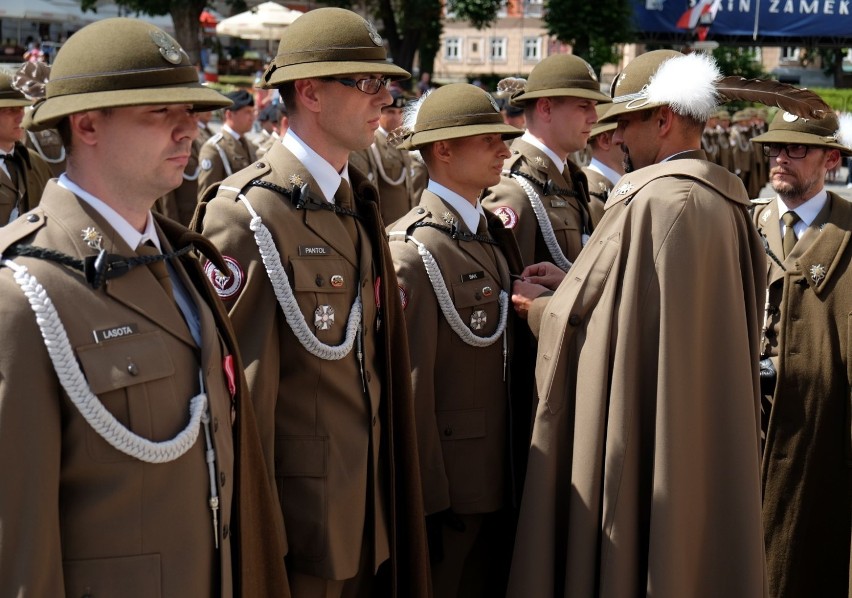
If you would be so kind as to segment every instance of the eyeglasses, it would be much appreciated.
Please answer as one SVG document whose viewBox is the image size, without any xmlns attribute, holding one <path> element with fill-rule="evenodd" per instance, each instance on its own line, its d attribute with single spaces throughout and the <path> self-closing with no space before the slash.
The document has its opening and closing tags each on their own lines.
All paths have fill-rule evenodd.
<svg viewBox="0 0 852 598">
<path fill-rule="evenodd" d="M 781 151 L 784 150 L 790 159 L 799 159 L 803 158 L 808 154 L 809 146 L 801 144 L 763 144 L 763 151 L 765 157 L 775 157 L 779 156 Z"/>
<path fill-rule="evenodd" d="M 383 88 L 387 89 L 391 82 L 390 78 L 384 77 L 382 78 L 366 78 L 357 80 L 348 78 L 325 78 L 322 80 L 331 81 L 335 81 L 347 87 L 355 88 L 364 93 L 370 95 L 375 95 Z"/>
</svg>

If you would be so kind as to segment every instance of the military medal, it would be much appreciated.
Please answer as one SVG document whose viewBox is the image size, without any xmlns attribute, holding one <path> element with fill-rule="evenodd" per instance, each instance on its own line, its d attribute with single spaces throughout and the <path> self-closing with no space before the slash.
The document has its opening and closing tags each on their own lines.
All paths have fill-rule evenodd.
<svg viewBox="0 0 852 598">
<path fill-rule="evenodd" d="M 102 250 L 102 235 L 93 227 L 88 227 L 81 231 L 82 238 L 91 249 L 98 250 Z"/>
<path fill-rule="evenodd" d="M 335 274 L 331 276 L 330 281 L 332 287 L 336 288 L 340 288 L 344 286 L 344 280 L 343 276 Z"/>
<path fill-rule="evenodd" d="M 489 297 L 493 294 L 493 290 L 490 286 L 487 286 L 483 287 L 482 292 L 483 296 L 488 297 Z"/>
<path fill-rule="evenodd" d="M 809 272 L 814 283 L 817 285 L 825 278 L 826 274 L 825 267 L 820 264 L 810 266 Z"/>
<path fill-rule="evenodd" d="M 476 330 L 482 330 L 485 326 L 487 322 L 487 316 L 484 310 L 475 310 L 472 314 L 470 320 L 470 325 L 471 329 Z"/>
<path fill-rule="evenodd" d="M 326 305 L 321 305 L 316 309 L 314 322 L 315 326 L 318 330 L 329 330 L 334 323 L 335 319 L 335 313 L 333 307 Z"/>
</svg>

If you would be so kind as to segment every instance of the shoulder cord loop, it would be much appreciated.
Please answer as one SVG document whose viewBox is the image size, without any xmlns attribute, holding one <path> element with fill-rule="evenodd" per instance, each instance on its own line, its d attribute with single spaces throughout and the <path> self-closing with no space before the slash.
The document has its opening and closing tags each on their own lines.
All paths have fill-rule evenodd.
<svg viewBox="0 0 852 598">
<path fill-rule="evenodd" d="M 249 227 L 253 232 L 258 249 L 275 294 L 287 322 L 297 339 L 310 354 L 325 360 L 339 360 L 350 353 L 361 325 L 362 309 L 360 289 L 350 312 L 344 340 L 340 345 L 332 346 L 321 342 L 309 328 L 293 293 L 285 270 L 271 234 L 244 194 L 240 193 L 238 197 L 252 217 Z"/>
<path fill-rule="evenodd" d="M 531 185 L 521 176 L 513 172 L 511 175 L 526 193 L 537 219 L 545 243 L 556 265 L 562 270 L 567 271 L 572 266 L 572 262 L 567 259 L 559 246 L 547 213 L 538 195 Z"/>
<path fill-rule="evenodd" d="M 501 289 L 498 300 L 500 311 L 500 319 L 496 330 L 490 337 L 482 337 L 474 334 L 471 330 L 462 320 L 454 306 L 445 283 L 439 266 L 433 256 L 425 245 L 411 236 L 406 236 L 406 239 L 414 243 L 422 260 L 428 277 L 431 283 L 439 305 L 449 325 L 461 340 L 471 346 L 482 348 L 490 346 L 505 332 L 508 312 L 508 293 Z"/>
<path fill-rule="evenodd" d="M 386 174 L 380 154 L 375 144 L 372 144 L 369 148 L 375 160 L 378 172 L 382 179 L 391 186 L 396 186 L 403 182 L 407 173 L 407 169 L 404 163 L 401 170 L 401 174 L 397 180 L 391 180 L 389 176 Z"/>
<path fill-rule="evenodd" d="M 207 398 L 200 370 L 199 377 L 201 392 L 190 400 L 190 419 L 187 427 L 171 440 L 159 442 L 150 441 L 130 431 L 111 414 L 91 390 L 76 360 L 65 329 L 51 301 L 42 285 L 29 273 L 26 267 L 5 259 L 1 263 L 14 271 L 14 279 L 26 296 L 34 313 L 49 355 L 61 385 L 85 420 L 103 439 L 120 452 L 147 463 L 165 463 L 181 458 L 195 443 L 199 433 L 201 421 L 207 406 Z"/>
</svg>

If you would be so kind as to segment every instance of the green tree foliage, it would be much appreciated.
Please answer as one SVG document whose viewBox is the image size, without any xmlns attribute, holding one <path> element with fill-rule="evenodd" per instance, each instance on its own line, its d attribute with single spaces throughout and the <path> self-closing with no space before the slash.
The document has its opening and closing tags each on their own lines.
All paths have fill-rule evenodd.
<svg viewBox="0 0 852 598">
<path fill-rule="evenodd" d="M 752 48 L 721 46 L 713 50 L 712 54 L 718 65 L 725 76 L 741 76 L 747 78 L 762 78 L 767 76 L 762 70 L 761 65 L 758 61 L 755 52 Z"/>
<path fill-rule="evenodd" d="M 560 41 L 572 46 L 573 53 L 587 60 L 598 73 L 604 64 L 618 62 L 619 56 L 616 50 L 616 44 L 629 43 L 635 39 L 632 25 L 633 13 L 631 0 L 599 0 L 592 2 L 588 0 L 548 0 L 545 20 L 549 34 L 554 36 Z"/>
<path fill-rule="evenodd" d="M 165 0 L 115 0 L 117 5 L 123 7 L 132 13 L 152 15 L 153 16 L 170 15 L 173 21 L 176 41 L 185 49 L 194 65 L 199 62 L 201 43 L 201 34 L 199 18 L 203 10 L 208 4 L 207 0 L 183 0 L 179 1 Z M 248 9 L 244 0 L 228 0 L 228 5 L 237 12 Z M 81 0 L 81 9 L 96 11 L 97 0 Z"/>
</svg>

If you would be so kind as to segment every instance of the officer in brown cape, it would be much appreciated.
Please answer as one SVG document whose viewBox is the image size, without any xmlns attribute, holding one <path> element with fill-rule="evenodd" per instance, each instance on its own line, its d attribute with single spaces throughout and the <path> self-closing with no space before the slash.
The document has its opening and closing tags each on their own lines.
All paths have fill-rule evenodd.
<svg viewBox="0 0 852 598">
<path fill-rule="evenodd" d="M 347 163 L 350 153 L 371 145 L 382 107 L 390 102 L 389 81 L 408 78 L 410 73 L 388 62 L 381 38 L 372 24 L 350 10 L 323 8 L 306 12 L 284 31 L 277 55 L 263 75 L 263 87 L 278 89 L 288 109 L 290 129 L 262 160 L 224 180 L 198 214 L 197 226 L 221 249 L 230 266 L 226 272 L 208 264 L 208 272 L 230 312 L 245 359 L 269 468 L 274 471 L 289 544 L 288 567 L 294 596 L 428 596 L 428 565 L 404 322 L 396 280 L 379 212 L 375 187 Z"/>
<path fill-rule="evenodd" d="M 13 87 L 13 74 L 0 70 L 0 226 L 7 224 L 37 204 L 44 188 L 51 175 L 48 165 L 35 153 L 28 150 L 22 142 L 26 131 L 22 127 L 25 107 L 33 104 L 20 91 Z"/>
<path fill-rule="evenodd" d="M 201 198 L 210 187 L 244 168 L 256 160 L 256 146 L 245 137 L 252 129 L 255 119 L 255 105 L 253 95 L 244 90 L 236 90 L 225 95 L 232 101 L 232 105 L 224 110 L 224 121 L 221 130 L 204 143 L 199 153 L 200 173 L 198 177 L 198 197 Z"/>
<path fill-rule="evenodd" d="M 39 205 L 0 231 L 0 339 L 0 467 L 10 481 L 0 494 L 0 596 L 286 596 L 282 523 L 265 465 L 235 339 L 226 313 L 192 252 L 201 251 L 224 269 L 222 257 L 199 235 L 149 212 L 156 198 L 179 184 L 197 128 L 191 111 L 213 109 L 230 103 L 223 95 L 201 86 L 185 51 L 164 31 L 137 19 L 106 19 L 87 26 L 72 36 L 57 55 L 44 100 L 34 108 L 32 127 L 56 127 L 62 132 L 69 159 L 66 174 L 48 183 Z"/>
<path fill-rule="evenodd" d="M 518 241 L 525 264 L 550 260 L 565 271 L 578 254 L 593 228 L 586 180 L 579 167 L 568 159 L 569 154 L 585 148 L 593 125 L 598 121 L 594 106 L 599 102 L 608 103 L 611 99 L 601 92 L 599 83 L 592 68 L 581 58 L 571 55 L 554 55 L 543 60 L 534 68 L 525 84 L 510 97 L 510 104 L 524 106 L 527 131 L 511 145 L 512 154 L 505 163 L 503 177 L 483 198 L 483 205 L 501 217 L 508 228 L 512 229 Z"/>
<path fill-rule="evenodd" d="M 422 96 L 411 110 L 402 149 L 419 149 L 428 168 L 430 180 L 417 207 L 387 228 L 405 312 L 412 368 L 418 444 L 435 596 L 468 597 L 504 594 L 508 559 L 511 553 L 513 530 L 503 512 L 512 507 L 509 421 L 511 413 L 509 383 L 512 312 L 509 308 L 510 275 L 522 271 L 519 251 L 511 231 L 504 228 L 498 216 L 484 210 L 479 201 L 482 191 L 499 180 L 503 162 L 510 154 L 503 140 L 520 136 L 523 131 L 504 123 L 495 100 L 486 91 L 469 84 L 449 84 Z"/>
<path fill-rule="evenodd" d="M 765 438 L 762 466 L 763 517 L 770 596 L 778 598 L 805 596 L 848 596 L 852 590 L 849 573 L 852 490 L 850 405 L 852 344 L 852 203 L 825 188 L 825 174 L 845 156 L 852 155 L 852 122 L 848 114 L 839 119 L 831 112 L 821 118 L 805 119 L 779 110 L 768 131 L 752 140 L 770 161 L 770 183 L 777 196 L 755 201 L 753 218 L 767 250 L 765 317 L 761 342 L 762 430 Z"/>
</svg>

